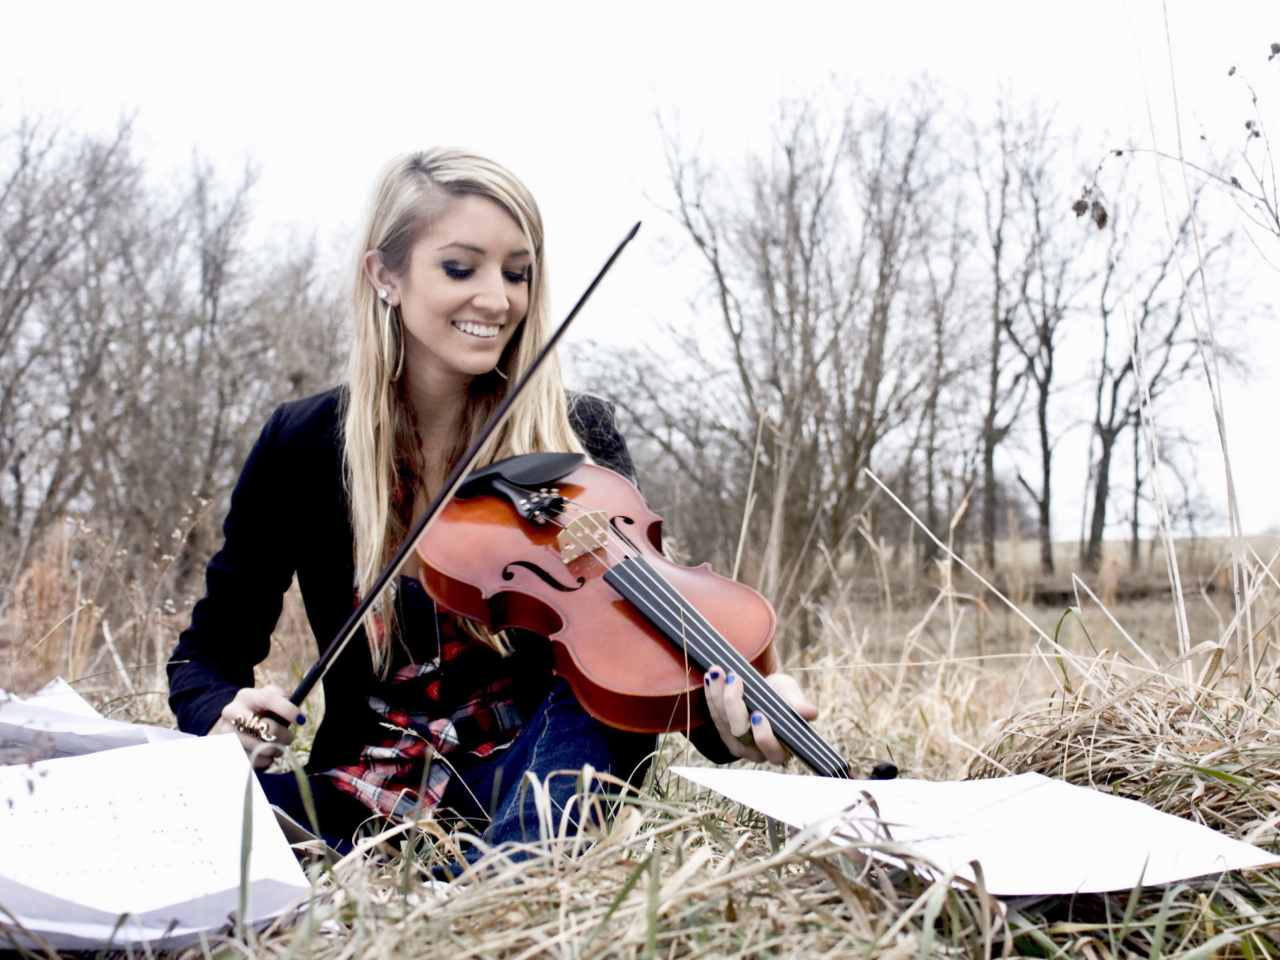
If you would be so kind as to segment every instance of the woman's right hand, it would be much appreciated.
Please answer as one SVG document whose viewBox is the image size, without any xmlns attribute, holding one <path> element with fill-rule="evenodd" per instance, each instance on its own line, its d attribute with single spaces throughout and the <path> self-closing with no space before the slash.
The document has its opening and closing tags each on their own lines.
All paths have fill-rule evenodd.
<svg viewBox="0 0 1280 960">
<path fill-rule="evenodd" d="M 218 721 L 210 728 L 207 735 L 230 733 L 236 735 L 256 770 L 266 770 L 293 739 L 293 734 L 288 727 L 263 716 L 270 713 L 287 718 L 296 718 L 299 723 L 305 722 L 296 705 L 291 702 L 279 686 L 271 684 L 261 688 L 241 688 L 230 703 L 225 706 Z M 264 741 L 253 734 L 239 729 L 234 722 L 238 716 L 250 720 L 264 719 L 269 733 L 275 737 L 275 741 Z"/>
</svg>

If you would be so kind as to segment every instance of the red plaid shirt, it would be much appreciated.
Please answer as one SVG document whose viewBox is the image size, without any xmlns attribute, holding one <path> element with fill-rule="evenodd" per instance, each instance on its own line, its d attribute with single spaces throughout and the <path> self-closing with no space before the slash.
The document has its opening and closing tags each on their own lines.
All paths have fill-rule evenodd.
<svg viewBox="0 0 1280 960">
<path fill-rule="evenodd" d="M 400 582 L 401 633 L 406 642 L 397 646 L 390 673 L 368 698 L 368 707 L 379 716 L 389 735 L 381 742 L 365 746 L 357 763 L 339 766 L 325 772 L 341 790 L 350 793 L 375 812 L 401 818 L 439 804 L 452 780 L 479 760 L 507 747 L 516 737 L 530 713 L 551 686 L 544 642 L 506 657 L 460 630 L 454 617 L 438 614 L 418 581 L 403 577 Z"/>
</svg>

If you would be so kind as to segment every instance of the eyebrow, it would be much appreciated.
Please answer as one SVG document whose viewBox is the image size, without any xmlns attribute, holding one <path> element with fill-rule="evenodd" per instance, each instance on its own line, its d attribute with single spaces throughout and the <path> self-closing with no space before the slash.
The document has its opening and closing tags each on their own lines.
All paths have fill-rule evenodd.
<svg viewBox="0 0 1280 960">
<path fill-rule="evenodd" d="M 442 246 L 438 250 L 442 251 L 447 249 L 456 248 L 468 251 L 482 256 L 487 253 L 484 249 L 476 246 L 460 242 L 453 242 Z M 507 258 L 523 256 L 529 256 L 529 252 L 526 248 L 508 253 Z"/>
</svg>

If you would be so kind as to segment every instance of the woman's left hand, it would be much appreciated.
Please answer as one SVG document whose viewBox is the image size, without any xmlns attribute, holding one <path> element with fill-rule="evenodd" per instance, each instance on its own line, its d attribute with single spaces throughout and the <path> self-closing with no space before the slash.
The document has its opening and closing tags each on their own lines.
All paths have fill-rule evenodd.
<svg viewBox="0 0 1280 960">
<path fill-rule="evenodd" d="M 717 665 L 711 665 L 704 675 L 706 699 L 711 717 L 723 741 L 735 757 L 756 762 L 785 763 L 791 753 L 774 735 L 768 718 L 758 711 L 751 713 L 745 705 L 743 684 L 740 679 Z M 764 679 L 804 720 L 813 721 L 818 715 L 818 708 L 806 700 L 796 680 L 791 675 L 775 673 Z"/>
</svg>

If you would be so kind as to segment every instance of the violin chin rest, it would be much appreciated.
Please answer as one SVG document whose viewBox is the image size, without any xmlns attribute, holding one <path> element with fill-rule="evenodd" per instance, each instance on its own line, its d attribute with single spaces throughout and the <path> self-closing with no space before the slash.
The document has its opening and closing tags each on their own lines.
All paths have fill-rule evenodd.
<svg viewBox="0 0 1280 960">
<path fill-rule="evenodd" d="M 544 452 L 516 456 L 497 461 L 470 473 L 459 487 L 456 497 L 463 499 L 491 492 L 493 480 L 500 479 L 520 487 L 535 490 L 564 477 L 582 465 L 586 459 L 582 453 Z"/>
</svg>

